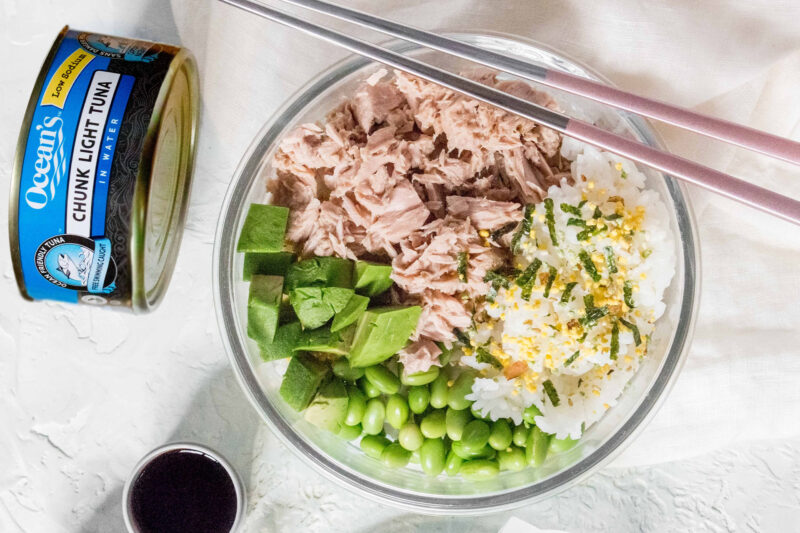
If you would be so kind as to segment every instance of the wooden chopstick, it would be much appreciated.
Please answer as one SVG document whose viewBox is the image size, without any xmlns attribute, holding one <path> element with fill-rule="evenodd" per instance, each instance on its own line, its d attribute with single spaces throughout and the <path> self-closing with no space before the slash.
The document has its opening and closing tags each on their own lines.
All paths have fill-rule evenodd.
<svg viewBox="0 0 800 533">
<path fill-rule="evenodd" d="M 714 192 L 796 224 L 800 225 L 800 202 L 774 192 L 691 161 L 606 131 L 591 124 L 570 118 L 562 114 L 479 83 L 443 70 L 379 46 L 366 42 L 300 19 L 251 0 L 219 0 L 254 14 L 299 30 L 391 67 L 408 73 L 546 126 L 567 135 L 630 159 L 637 161 Z M 285 0 L 291 2 L 304 0 Z"/>
<path fill-rule="evenodd" d="M 317 0 L 281 0 L 282 2 L 319 12 L 388 35 L 471 61 L 602 103 L 707 136 L 795 164 L 800 165 L 800 143 L 752 128 L 699 113 L 667 103 L 640 96 L 579 76 L 562 71 L 551 69 L 516 58 L 507 56 L 442 35 L 435 34 L 380 18 L 366 13 Z"/>
</svg>

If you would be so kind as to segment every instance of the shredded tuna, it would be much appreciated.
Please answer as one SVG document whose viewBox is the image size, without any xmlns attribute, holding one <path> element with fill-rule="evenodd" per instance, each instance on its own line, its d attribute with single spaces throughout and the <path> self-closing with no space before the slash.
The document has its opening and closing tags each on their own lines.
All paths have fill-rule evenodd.
<svg viewBox="0 0 800 533">
<path fill-rule="evenodd" d="M 404 99 L 403 96 L 394 84 L 385 82 L 381 82 L 373 84 L 366 83 L 355 95 L 353 102 L 354 112 L 356 119 L 363 130 L 368 131 L 373 124 L 383 122 L 391 111 L 399 107 Z"/>
<path fill-rule="evenodd" d="M 433 341 L 426 339 L 422 339 L 411 343 L 398 353 L 398 359 L 404 368 L 404 374 L 408 375 L 426 371 L 433 366 L 442 366 L 438 358 L 442 351 Z"/>
<path fill-rule="evenodd" d="M 419 294 L 429 288 L 448 294 L 466 292 L 473 297 L 485 294 L 489 287 L 483 280 L 487 272 L 502 263 L 502 258 L 495 249 L 484 246 L 483 240 L 468 220 L 460 220 L 449 216 L 443 219 L 439 219 L 412 233 L 400 243 L 401 252 L 392 262 L 393 271 L 392 278 L 401 288 L 412 294 Z M 467 252 L 467 264 L 466 281 L 460 281 L 458 271 L 458 255 L 462 252 Z"/>
<path fill-rule="evenodd" d="M 319 218 L 320 206 L 320 201 L 314 198 L 303 207 L 293 209 L 290 211 L 287 232 L 287 238 L 293 242 L 301 242 L 306 241 L 310 237 L 316 226 Z"/>
<path fill-rule="evenodd" d="M 472 315 L 461 299 L 433 290 L 426 290 L 420 296 L 420 303 L 423 309 L 417 330 L 412 340 L 427 338 L 436 341 L 444 342 L 449 347 L 456 338 L 453 329 L 465 329 L 471 325 Z"/>
<path fill-rule="evenodd" d="M 452 329 L 470 326 L 472 309 L 468 308 L 461 296 L 480 297 L 489 289 L 484 276 L 503 262 L 503 248 L 508 246 L 509 234 L 490 244 L 479 232 L 498 229 L 521 219 L 523 204 L 541 201 L 549 186 L 569 178 L 568 163 L 559 158 L 560 134 L 515 115 L 478 102 L 444 88 L 400 72 L 391 77 L 379 69 L 350 98 L 331 111 L 324 124 L 304 124 L 294 129 L 280 144 L 271 164 L 275 175 L 267 182 L 273 203 L 291 208 L 287 236 L 303 255 L 333 255 L 354 259 L 364 257 L 392 262 L 395 283 L 391 298 L 405 304 L 417 303 L 424 309 L 413 342 L 399 355 L 407 370 L 422 371 L 438 363 L 439 348 L 432 341 L 451 343 L 455 338 Z M 465 73 L 472 79 L 551 109 L 559 109 L 554 99 L 523 82 L 498 79 L 494 71 L 484 69 Z M 458 257 L 466 252 L 466 279 L 459 279 Z"/>
<path fill-rule="evenodd" d="M 469 219 L 476 229 L 496 229 L 511 222 L 519 222 L 522 218 L 522 208 L 520 204 L 515 202 L 502 202 L 490 200 L 483 198 L 475 198 L 459 196 L 448 196 L 446 200 L 447 212 L 454 217 L 458 218 Z"/>
<path fill-rule="evenodd" d="M 302 250 L 304 255 L 329 256 L 333 255 L 351 259 L 356 259 L 359 254 L 364 252 L 360 244 L 364 238 L 364 231 L 356 225 L 347 217 L 344 209 L 332 201 L 323 201 L 320 206 L 315 227 L 304 245 Z"/>
</svg>

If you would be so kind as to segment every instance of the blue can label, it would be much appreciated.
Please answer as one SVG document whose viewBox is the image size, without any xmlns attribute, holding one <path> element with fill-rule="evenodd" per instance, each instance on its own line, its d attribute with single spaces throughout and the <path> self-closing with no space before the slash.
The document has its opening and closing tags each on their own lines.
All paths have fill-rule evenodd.
<svg viewBox="0 0 800 533">
<path fill-rule="evenodd" d="M 153 107 L 173 55 L 168 48 L 157 44 L 69 30 L 63 37 L 47 70 L 27 134 L 18 192 L 19 261 L 26 291 L 30 298 L 130 306 L 132 289 L 130 248 L 131 212 L 142 152 Z"/>
</svg>

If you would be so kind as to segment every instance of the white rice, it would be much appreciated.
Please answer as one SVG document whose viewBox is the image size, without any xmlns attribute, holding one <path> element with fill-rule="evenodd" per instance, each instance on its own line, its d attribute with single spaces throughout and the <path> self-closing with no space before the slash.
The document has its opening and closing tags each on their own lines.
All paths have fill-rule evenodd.
<svg viewBox="0 0 800 533">
<path fill-rule="evenodd" d="M 537 259 L 542 262 L 528 301 L 522 298 L 522 290 L 512 282 L 508 290 L 500 288 L 494 303 L 487 305 L 487 317 L 469 333 L 473 349 L 465 349 L 460 363 L 481 371 L 469 399 L 474 400 L 474 408 L 492 419 L 509 418 L 520 424 L 522 411 L 533 403 L 543 412 L 535 421 L 542 430 L 559 438 L 576 438 L 614 404 L 646 354 L 648 337 L 664 311 L 663 294 L 674 274 L 674 244 L 666 208 L 656 192 L 645 189 L 645 176 L 630 162 L 565 137 L 561 154 L 572 162 L 573 186 L 566 182 L 550 188 L 558 247 L 551 244 L 544 202 L 536 205 L 530 234 L 521 238 L 521 252 L 514 260 L 521 271 Z M 576 235 L 585 228 L 567 223 L 577 215 L 562 211 L 561 203 L 577 206 L 583 201 L 581 218 L 595 224 L 592 215 L 597 207 L 606 217 L 616 212 L 625 216 L 616 220 L 599 219 L 598 225 L 608 229 L 581 242 Z M 475 357 L 480 346 L 505 368 L 517 361 L 525 361 L 528 369 L 518 377 L 506 379 L 501 370 Z M 607 306 L 610 312 L 594 324 L 575 326 L 587 313 L 583 296 L 593 292 L 595 307 Z M 588 274 L 578 253 L 586 249 L 602 278 L 598 283 Z M 548 271 L 551 266 L 558 272 L 548 298 L 544 294 Z M 633 310 L 624 304 L 623 283 L 627 279 L 632 289 Z M 611 359 L 611 336 L 615 321 L 618 329 L 618 353 Z M 560 302 L 567 280 L 576 282 L 568 302 Z M 613 251 L 618 272 L 613 274 L 605 257 L 607 248 Z M 557 393 L 557 407 L 546 393 L 544 383 L 549 380 Z M 636 324 L 642 338 L 637 347 L 633 332 L 620 321 Z"/>
</svg>

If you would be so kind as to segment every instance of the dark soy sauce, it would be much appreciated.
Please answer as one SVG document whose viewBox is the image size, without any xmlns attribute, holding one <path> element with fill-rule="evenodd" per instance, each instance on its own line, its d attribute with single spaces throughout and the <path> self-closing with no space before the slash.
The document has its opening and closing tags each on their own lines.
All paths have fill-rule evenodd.
<svg viewBox="0 0 800 533">
<path fill-rule="evenodd" d="M 131 513 L 134 524 L 143 533 L 228 533 L 233 525 L 237 511 L 237 498 L 234 484 L 228 471 L 213 457 L 195 450 L 181 449 L 166 452 L 158 456 L 145 466 L 132 484 Z"/>
</svg>

